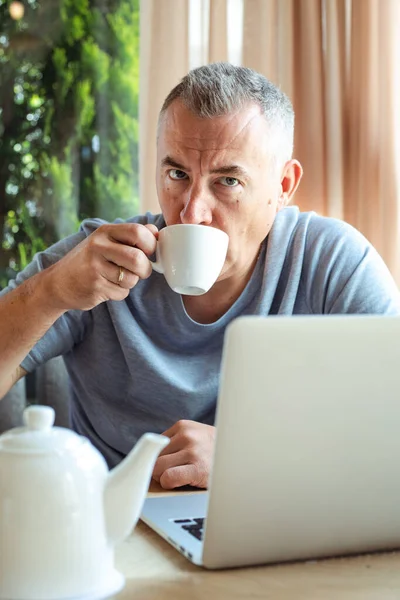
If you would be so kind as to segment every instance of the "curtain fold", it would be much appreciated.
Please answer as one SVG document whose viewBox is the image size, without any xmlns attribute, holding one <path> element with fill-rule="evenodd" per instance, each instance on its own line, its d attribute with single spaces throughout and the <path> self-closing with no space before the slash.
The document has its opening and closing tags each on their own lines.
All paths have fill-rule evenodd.
<svg viewBox="0 0 400 600">
<path fill-rule="evenodd" d="M 380 164 L 381 174 L 379 196 L 380 208 L 380 232 L 381 240 L 379 244 L 380 250 L 396 279 L 400 284 L 400 38 L 399 34 L 400 26 L 400 4 L 398 0 L 388 0 L 381 8 L 381 12 L 379 24 L 381 45 L 380 50 L 381 63 L 379 71 L 380 107 L 381 125 Z"/>
<path fill-rule="evenodd" d="M 164 100 L 169 92 L 189 70 L 188 9 L 188 0 L 146 0 L 141 2 L 140 27 L 140 51 L 141 55 L 140 76 L 139 111 L 140 134 L 139 167 L 139 186 L 142 211 L 159 212 L 159 205 L 156 193 L 155 178 L 156 152 L 156 136 L 158 115 Z"/>
<path fill-rule="evenodd" d="M 351 31 L 351 54 L 348 97 L 348 143 L 344 150 L 347 167 L 345 184 L 346 194 L 344 218 L 362 231 L 380 252 L 399 282 L 399 213 L 400 191 L 399 171 L 400 159 L 398 138 L 400 134 L 398 114 L 400 78 L 398 33 L 400 24 L 400 8 L 397 0 L 387 0 L 380 2 L 373 0 L 354 0 L 352 4 Z"/>
<path fill-rule="evenodd" d="M 326 196 L 324 213 L 337 218 L 344 218 L 344 159 L 343 152 L 345 141 L 344 131 L 345 119 L 346 85 L 346 39 L 345 0 L 336 0 L 336 2 L 325 0 L 326 18 L 324 22 L 325 52 L 325 64 L 323 70 L 323 78 L 322 83 L 325 89 L 324 98 L 325 122 L 326 123 L 324 140 L 325 148 Z"/>
<path fill-rule="evenodd" d="M 323 81 L 324 77 L 322 41 L 322 6 L 320 0 L 309 0 L 302 2 L 294 1 L 294 86 L 292 99 L 297 117 L 295 129 L 295 154 L 299 157 L 304 169 L 304 174 L 302 182 L 296 197 L 296 203 L 300 204 L 303 210 L 314 210 L 321 214 L 326 213 L 326 149 L 324 144 L 326 127 L 325 114 L 325 98 Z"/>
<path fill-rule="evenodd" d="M 209 15 L 209 58 L 208 63 L 228 61 L 227 18 L 227 0 L 210 0 Z"/>
<path fill-rule="evenodd" d="M 268 78 L 275 82 L 279 79 L 279 72 L 277 62 L 277 56 L 279 36 L 277 33 L 277 26 L 278 22 L 277 13 L 279 4 L 277 0 L 246 0 L 244 4 L 243 31 L 243 50 L 242 57 L 243 65 L 261 72 Z"/>
</svg>

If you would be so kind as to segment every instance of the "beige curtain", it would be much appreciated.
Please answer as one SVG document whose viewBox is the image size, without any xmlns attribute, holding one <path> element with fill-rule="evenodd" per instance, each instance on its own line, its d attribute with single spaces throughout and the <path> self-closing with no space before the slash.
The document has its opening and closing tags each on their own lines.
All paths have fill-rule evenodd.
<svg viewBox="0 0 400 600">
<path fill-rule="evenodd" d="M 353 3 L 351 25 L 351 64 L 347 94 L 346 143 L 344 147 L 346 197 L 344 207 L 344 217 L 362 231 L 379 250 L 399 283 L 400 279 L 399 246 L 400 170 L 400 46 L 399 42 L 400 20 L 400 0 L 359 0 Z"/>
<path fill-rule="evenodd" d="M 209 15 L 209 37 L 208 62 L 214 62 L 225 61 L 228 59 L 227 24 L 227 4 L 226 0 L 210 0 Z"/>
<path fill-rule="evenodd" d="M 156 145 L 156 134 L 158 114 L 164 100 L 168 93 L 179 81 L 189 69 L 188 38 L 188 0 L 142 0 L 140 4 L 140 85 L 139 112 L 139 137 L 140 141 L 139 156 L 139 172 L 141 211 L 159 212 L 155 183 Z"/>
<path fill-rule="evenodd" d="M 238 37 L 232 27 L 232 16 L 241 4 L 241 64 L 258 70 L 280 86 L 293 99 L 296 115 L 295 154 L 304 166 L 304 178 L 294 200 L 304 210 L 314 210 L 322 214 L 344 219 L 362 231 L 380 252 L 400 284 L 399 245 L 400 161 L 400 0 L 167 0 L 143 1 L 141 29 L 142 41 L 141 96 L 141 178 L 142 208 L 154 210 L 157 204 L 153 187 L 154 173 L 155 124 L 158 110 L 167 92 L 193 63 L 190 59 L 191 48 L 195 46 L 193 35 L 189 36 L 188 21 L 194 9 L 207 17 L 207 34 L 199 38 L 206 47 L 199 53 L 205 62 L 231 59 L 229 48 Z M 168 52 L 160 52 L 161 40 L 168 46 Z"/>
</svg>

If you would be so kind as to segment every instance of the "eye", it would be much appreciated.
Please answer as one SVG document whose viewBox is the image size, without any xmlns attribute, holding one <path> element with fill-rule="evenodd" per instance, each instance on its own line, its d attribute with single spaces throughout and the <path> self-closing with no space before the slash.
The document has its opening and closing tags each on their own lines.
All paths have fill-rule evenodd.
<svg viewBox="0 0 400 600">
<path fill-rule="evenodd" d="M 235 178 L 231 177 L 223 177 L 219 180 L 222 185 L 226 187 L 236 187 L 238 184 L 239 186 L 239 180 Z"/>
<path fill-rule="evenodd" d="M 186 178 L 187 177 L 186 173 L 178 169 L 170 169 L 168 173 L 171 179 L 176 180 L 182 180 Z"/>
</svg>

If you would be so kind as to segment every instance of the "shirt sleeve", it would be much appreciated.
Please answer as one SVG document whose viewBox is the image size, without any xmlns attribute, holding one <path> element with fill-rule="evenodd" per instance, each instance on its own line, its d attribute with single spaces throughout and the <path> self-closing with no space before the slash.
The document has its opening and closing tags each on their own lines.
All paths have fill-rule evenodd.
<svg viewBox="0 0 400 600">
<path fill-rule="evenodd" d="M 394 315 L 400 314 L 400 294 L 396 284 L 387 267 L 378 253 L 362 234 L 348 224 L 338 220 L 315 217 L 308 233 L 307 239 L 309 266 L 305 273 L 308 304 L 314 314 L 371 314 Z"/>
</svg>

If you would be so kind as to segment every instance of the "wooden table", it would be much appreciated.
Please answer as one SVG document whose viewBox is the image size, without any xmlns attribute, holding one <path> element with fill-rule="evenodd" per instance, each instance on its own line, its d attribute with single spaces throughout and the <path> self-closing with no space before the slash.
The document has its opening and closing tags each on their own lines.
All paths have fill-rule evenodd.
<svg viewBox="0 0 400 600">
<path fill-rule="evenodd" d="M 208 571 L 193 565 L 166 542 L 140 521 L 131 536 L 116 549 L 116 566 L 127 578 L 125 589 L 115 596 L 115 600 L 237 600 L 259 599 L 282 600 L 400 600 L 400 553 L 385 553 L 281 565 L 216 571 Z M 160 493 L 153 484 L 150 493 Z"/>
</svg>

